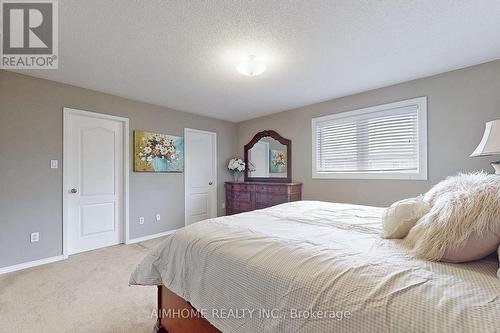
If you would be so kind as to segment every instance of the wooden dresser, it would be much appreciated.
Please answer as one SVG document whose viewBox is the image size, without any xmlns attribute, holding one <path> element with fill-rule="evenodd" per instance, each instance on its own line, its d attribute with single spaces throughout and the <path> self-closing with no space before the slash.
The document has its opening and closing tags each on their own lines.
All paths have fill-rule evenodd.
<svg viewBox="0 0 500 333">
<path fill-rule="evenodd" d="M 301 183 L 247 182 L 225 182 L 226 211 L 226 215 L 230 215 L 268 207 L 283 203 L 301 200 Z"/>
</svg>

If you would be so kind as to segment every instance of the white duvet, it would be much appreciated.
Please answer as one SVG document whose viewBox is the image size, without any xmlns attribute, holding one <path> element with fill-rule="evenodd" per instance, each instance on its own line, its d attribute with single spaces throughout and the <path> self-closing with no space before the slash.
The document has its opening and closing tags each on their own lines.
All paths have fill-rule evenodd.
<svg viewBox="0 0 500 333">
<path fill-rule="evenodd" d="M 143 285 L 163 285 L 188 301 L 222 332 L 304 332 L 309 333 L 332 332 L 500 332 L 500 281 L 496 276 L 498 260 L 494 257 L 467 264 L 434 263 L 411 258 L 397 240 L 385 240 L 380 237 L 382 208 L 308 201 L 302 201 L 237 215 L 217 218 L 193 224 L 174 233 L 143 260 L 132 275 L 129 283 Z"/>
</svg>

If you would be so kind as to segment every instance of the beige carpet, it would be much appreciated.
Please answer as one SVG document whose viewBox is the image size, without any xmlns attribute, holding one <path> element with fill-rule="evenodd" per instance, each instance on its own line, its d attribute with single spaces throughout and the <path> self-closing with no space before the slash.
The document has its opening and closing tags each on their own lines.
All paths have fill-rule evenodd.
<svg viewBox="0 0 500 333">
<path fill-rule="evenodd" d="M 66 260 L 0 276 L 0 332 L 11 333 L 37 332 L 46 333 L 103 332 L 132 333 L 151 332 L 155 321 L 151 314 L 156 306 L 156 287 L 128 286 L 130 273 L 149 250 L 162 240 L 157 239 L 141 243 L 129 245 L 120 245 L 71 256 Z"/>
</svg>

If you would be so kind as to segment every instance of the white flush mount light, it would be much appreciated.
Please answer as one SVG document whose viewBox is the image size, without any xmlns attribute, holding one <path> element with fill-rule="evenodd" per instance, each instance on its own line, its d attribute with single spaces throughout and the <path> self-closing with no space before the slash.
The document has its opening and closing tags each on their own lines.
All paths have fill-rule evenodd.
<svg viewBox="0 0 500 333">
<path fill-rule="evenodd" d="M 237 68 L 238 72 L 244 75 L 249 76 L 257 76 L 261 74 L 266 70 L 266 66 L 264 62 L 257 60 L 256 56 L 254 55 L 250 55 L 247 59 L 238 65 Z"/>
</svg>

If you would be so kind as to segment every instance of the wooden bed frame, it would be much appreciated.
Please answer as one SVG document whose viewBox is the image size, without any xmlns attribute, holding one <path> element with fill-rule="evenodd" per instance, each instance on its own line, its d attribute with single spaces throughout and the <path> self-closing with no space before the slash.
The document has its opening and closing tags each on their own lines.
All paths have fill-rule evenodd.
<svg viewBox="0 0 500 333">
<path fill-rule="evenodd" d="M 164 286 L 158 286 L 158 318 L 156 326 L 156 333 L 223 333 L 209 323 L 204 317 L 185 300 L 174 293 Z"/>
</svg>

